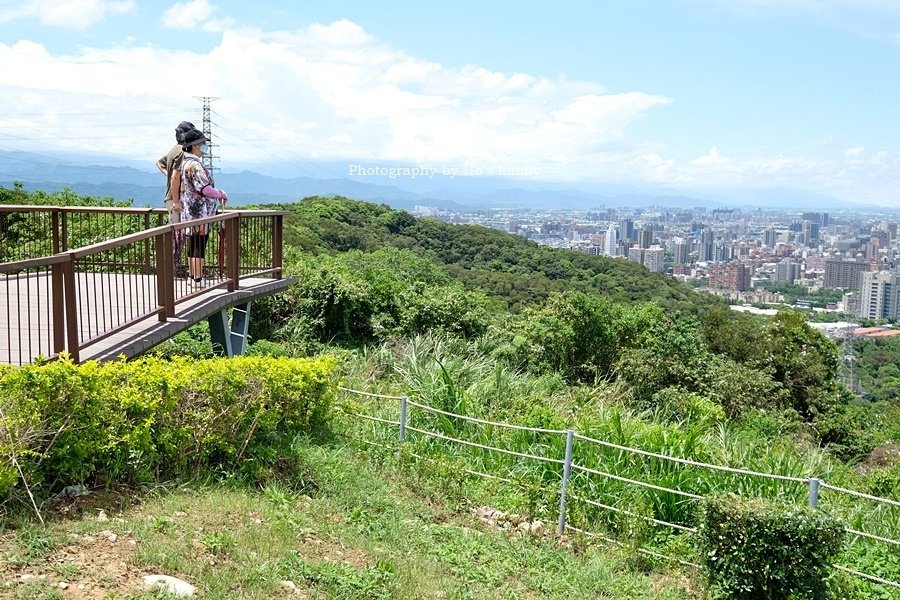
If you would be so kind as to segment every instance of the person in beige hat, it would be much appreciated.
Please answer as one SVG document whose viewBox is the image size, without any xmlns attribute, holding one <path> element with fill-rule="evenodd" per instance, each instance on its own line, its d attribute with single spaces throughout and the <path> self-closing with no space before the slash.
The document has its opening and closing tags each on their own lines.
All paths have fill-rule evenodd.
<svg viewBox="0 0 900 600">
<path fill-rule="evenodd" d="M 179 223 L 181 219 L 180 187 L 181 183 L 181 166 L 184 152 L 182 148 L 185 134 L 196 127 L 188 121 L 183 121 L 175 128 L 175 135 L 176 143 L 169 152 L 158 160 L 156 165 L 160 172 L 166 176 L 166 187 L 164 199 L 164 204 L 168 214 L 168 220 L 170 224 Z M 187 277 L 187 271 L 181 263 L 182 254 L 184 245 L 184 230 L 176 230 L 173 235 L 173 260 L 176 277 Z"/>
</svg>

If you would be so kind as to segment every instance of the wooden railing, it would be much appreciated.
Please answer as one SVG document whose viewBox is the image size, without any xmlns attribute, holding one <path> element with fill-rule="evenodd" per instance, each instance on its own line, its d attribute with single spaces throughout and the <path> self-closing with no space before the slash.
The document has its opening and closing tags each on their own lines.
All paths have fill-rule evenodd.
<svg viewBox="0 0 900 600">
<path fill-rule="evenodd" d="M 0 263 L 44 257 L 135 233 L 166 224 L 166 210 L 157 208 L 57 206 L 27 205 L 0 205 Z"/>
<path fill-rule="evenodd" d="M 82 228 L 100 214 L 115 219 L 140 217 L 139 224 L 161 219 L 159 210 L 29 207 L 21 212 L 0 206 L 0 216 L 10 217 L 40 214 L 48 219 L 51 226 L 28 239 L 38 241 L 27 248 L 14 248 L 15 235 L 0 226 L 1 255 L 26 255 L 41 248 L 42 238 L 49 250 L 61 249 L 51 255 L 0 263 L 0 328 L 0 346 L 11 364 L 27 364 L 42 356 L 53 359 L 66 350 L 76 363 L 82 350 L 148 317 L 164 321 L 175 316 L 177 304 L 218 288 L 239 290 L 241 280 L 250 277 L 281 279 L 283 211 L 230 211 L 211 217 L 186 223 L 154 227 L 72 249 L 73 231 L 70 226 L 77 221 Z M 187 270 L 185 251 L 176 257 L 175 239 L 187 229 L 202 225 L 210 231 L 203 287 L 176 275 Z"/>
</svg>

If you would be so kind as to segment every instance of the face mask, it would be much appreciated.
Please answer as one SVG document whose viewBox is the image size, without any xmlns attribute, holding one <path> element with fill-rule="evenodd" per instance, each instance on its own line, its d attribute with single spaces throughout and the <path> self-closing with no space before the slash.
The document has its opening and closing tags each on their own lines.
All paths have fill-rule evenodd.
<svg viewBox="0 0 900 600">
<path fill-rule="evenodd" d="M 205 143 L 203 143 L 200 149 L 202 154 L 208 154 L 209 149 L 209 145 Z"/>
</svg>

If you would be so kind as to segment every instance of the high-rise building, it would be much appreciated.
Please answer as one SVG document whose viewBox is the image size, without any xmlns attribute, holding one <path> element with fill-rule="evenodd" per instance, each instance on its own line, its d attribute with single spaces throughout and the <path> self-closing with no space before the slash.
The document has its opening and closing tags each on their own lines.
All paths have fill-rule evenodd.
<svg viewBox="0 0 900 600">
<path fill-rule="evenodd" d="M 636 263 L 643 264 L 644 249 L 637 247 L 632 247 L 628 249 L 627 256 L 628 260 Z"/>
<path fill-rule="evenodd" d="M 750 265 L 742 263 L 733 262 L 731 263 L 720 263 L 715 265 L 710 275 L 710 286 L 725 288 L 736 291 L 746 291 L 750 289 L 751 271 Z"/>
<path fill-rule="evenodd" d="M 774 227 L 768 227 L 764 232 L 764 246 L 768 248 L 774 248 L 777 242 L 777 233 Z"/>
<path fill-rule="evenodd" d="M 788 259 L 785 259 L 776 265 L 775 274 L 775 282 L 784 282 L 792 284 L 800 277 L 800 269 L 801 265 L 798 263 L 792 262 Z"/>
<path fill-rule="evenodd" d="M 807 220 L 803 221 L 803 229 L 802 231 L 805 245 L 812 247 L 818 244 L 820 236 L 820 226 L 818 222 Z"/>
<path fill-rule="evenodd" d="M 855 290 L 859 289 L 860 283 L 860 273 L 868 270 L 868 265 L 866 261 L 858 260 L 854 260 L 850 261 L 838 259 L 830 259 L 825 261 L 824 287 L 828 288 L 848 290 Z"/>
<path fill-rule="evenodd" d="M 607 229 L 605 243 L 605 251 L 608 256 L 616 256 L 618 248 L 617 232 L 614 224 L 610 223 Z"/>
<path fill-rule="evenodd" d="M 645 226 L 641 228 L 639 236 L 639 247 L 643 249 L 650 248 L 653 244 L 654 232 L 652 228 L 648 226 Z"/>
<path fill-rule="evenodd" d="M 664 249 L 658 246 L 652 246 L 644 250 L 643 263 L 651 272 L 663 272 L 664 269 L 665 253 Z"/>
<path fill-rule="evenodd" d="M 874 259 L 878 258 L 879 252 L 881 245 L 880 238 L 876 237 L 872 237 L 866 245 L 866 259 Z"/>
<path fill-rule="evenodd" d="M 821 227 L 827 227 L 829 224 L 829 213 L 821 212 L 804 212 L 802 215 L 803 220 L 809 221 L 818 225 Z"/>
<path fill-rule="evenodd" d="M 717 262 L 725 262 L 730 260 L 733 258 L 732 247 L 723 240 L 721 239 L 715 242 L 713 250 L 713 260 Z"/>
<path fill-rule="evenodd" d="M 624 218 L 619 220 L 619 240 L 628 240 L 635 241 L 635 233 L 634 224 L 633 220 Z"/>
<path fill-rule="evenodd" d="M 752 269 L 750 265 L 742 263 L 729 264 L 729 278 L 728 280 L 730 289 L 741 291 L 745 291 L 750 289 L 750 285 Z"/>
<path fill-rule="evenodd" d="M 865 272 L 861 274 L 860 304 L 860 317 L 871 319 L 896 318 L 900 312 L 900 277 L 887 271 L 879 272 Z"/>
<path fill-rule="evenodd" d="M 690 249 L 690 245 L 682 238 L 677 238 L 674 245 L 674 261 L 675 265 L 683 265 L 688 264 Z"/>
</svg>

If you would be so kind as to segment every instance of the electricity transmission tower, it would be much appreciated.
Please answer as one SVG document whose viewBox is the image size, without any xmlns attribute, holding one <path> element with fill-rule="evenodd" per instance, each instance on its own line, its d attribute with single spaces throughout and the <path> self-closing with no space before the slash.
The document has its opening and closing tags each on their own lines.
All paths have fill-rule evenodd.
<svg viewBox="0 0 900 600">
<path fill-rule="evenodd" d="M 850 332 L 849 322 L 843 333 L 839 348 L 841 361 L 840 370 L 840 377 L 846 388 L 855 394 L 860 394 L 859 384 L 855 372 L 855 366 L 854 341 Z"/>
<path fill-rule="evenodd" d="M 210 103 L 215 100 L 219 99 L 218 97 L 202 96 L 194 96 L 202 101 L 202 131 L 208 140 L 209 151 L 201 157 L 201 161 L 208 171 L 211 181 L 214 177 L 215 167 L 214 168 L 215 149 L 218 145 L 213 143 L 213 139 L 211 127 L 211 116 Z"/>
</svg>

